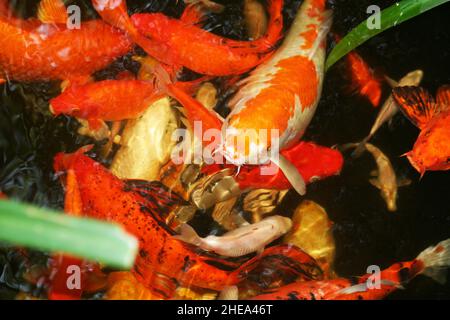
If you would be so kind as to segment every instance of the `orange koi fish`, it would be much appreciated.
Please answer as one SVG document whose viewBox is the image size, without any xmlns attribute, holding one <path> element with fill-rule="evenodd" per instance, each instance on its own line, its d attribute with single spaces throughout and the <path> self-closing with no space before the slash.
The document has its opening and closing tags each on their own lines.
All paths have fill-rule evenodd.
<svg viewBox="0 0 450 320">
<path fill-rule="evenodd" d="M 60 114 L 64 114 L 79 118 L 88 120 L 90 128 L 95 130 L 102 127 L 102 121 L 117 121 L 135 118 L 141 114 L 151 103 L 162 97 L 155 86 L 154 82 L 137 80 L 104 80 L 79 86 L 73 85 L 68 88 L 56 98 L 50 100 L 50 111 L 56 116 Z"/>
<path fill-rule="evenodd" d="M 134 180 L 127 180 L 123 181 L 114 176 L 106 168 L 83 154 L 90 148 L 83 148 L 72 154 L 66 154 L 60 153 L 55 156 L 54 167 L 57 173 L 65 172 L 66 203 L 76 203 L 75 207 L 80 207 L 84 215 L 94 218 L 111 221 L 122 224 L 127 231 L 135 235 L 140 240 L 140 249 L 133 272 L 141 282 L 151 289 L 155 289 L 155 283 L 158 275 L 163 275 L 181 284 L 216 290 L 222 290 L 225 286 L 236 284 L 247 276 L 249 272 L 258 266 L 262 258 L 273 260 L 282 255 L 287 266 L 294 266 L 299 274 L 305 274 L 302 265 L 308 262 L 315 262 L 312 258 L 295 247 L 282 245 L 269 248 L 261 255 L 245 262 L 231 262 L 212 254 L 203 251 L 174 238 L 175 233 L 163 222 L 163 215 L 167 214 L 177 206 L 186 204 L 182 198 L 158 182 L 150 182 Z"/>
<path fill-rule="evenodd" d="M 270 21 L 266 35 L 255 41 L 237 41 L 220 37 L 189 23 L 168 17 L 160 13 L 144 14 L 134 14 L 131 18 L 137 29 L 154 43 L 154 47 L 147 51 L 150 55 L 165 64 L 178 64 L 186 67 L 198 73 L 215 76 L 222 76 L 240 74 L 246 72 L 261 63 L 268 55 L 273 47 L 280 38 L 282 30 L 282 14 L 283 0 L 269 0 Z"/>
<path fill-rule="evenodd" d="M 256 68 L 248 78 L 244 80 L 243 85 L 230 103 L 232 110 L 225 121 L 221 130 L 227 134 L 223 138 L 223 145 L 222 152 L 227 160 L 238 165 L 244 164 L 248 158 L 259 159 L 263 161 L 272 145 L 270 134 L 266 139 L 261 139 L 257 136 L 251 136 L 252 132 L 266 130 L 269 134 L 273 129 L 279 132 L 279 150 L 289 148 L 301 138 L 315 112 L 320 97 L 324 73 L 324 64 L 326 41 L 326 36 L 331 24 L 331 14 L 325 7 L 325 0 L 306 0 L 302 4 L 290 30 L 282 45 L 271 58 Z M 305 194 L 305 183 L 294 166 L 280 156 L 280 161 L 276 163 L 285 174 L 295 189 L 301 194 Z M 251 137 L 244 148 L 236 148 L 236 139 L 242 135 Z"/>
<path fill-rule="evenodd" d="M 0 77 L 4 80 L 29 81 L 40 81 L 86 79 L 94 72 L 104 68 L 117 58 L 126 54 L 132 47 L 132 43 L 126 34 L 115 28 L 99 20 L 82 22 L 80 29 L 69 29 L 65 24 L 51 23 L 42 23 L 35 19 L 21 20 L 2 14 L 0 18 Z M 65 10 L 56 12 L 65 16 L 58 16 L 53 12 L 46 12 L 47 5 L 41 5 L 40 16 L 53 21 L 67 21 L 67 14 Z M 43 0 L 44 4 L 49 0 Z"/>
<path fill-rule="evenodd" d="M 381 272 L 379 286 L 375 287 L 376 283 L 372 282 L 372 273 L 358 278 L 341 278 L 329 280 L 298 282 L 290 284 L 272 292 L 254 297 L 253 300 L 371 300 L 382 299 L 392 292 L 402 287 L 415 277 L 420 274 L 426 275 L 441 283 L 445 281 L 446 270 L 450 265 L 450 238 L 433 247 L 426 248 L 416 259 L 411 261 L 396 263 Z"/>
<path fill-rule="evenodd" d="M 347 60 L 349 65 L 352 82 L 351 90 L 356 90 L 360 95 L 366 97 L 374 107 L 378 107 L 380 102 L 382 92 L 380 80 L 376 77 L 373 71 L 367 64 L 360 55 L 353 51 L 347 54 Z"/>
<path fill-rule="evenodd" d="M 352 83 L 350 87 L 351 91 L 356 91 L 362 96 L 367 98 L 374 107 L 378 107 L 379 105 L 382 93 L 381 82 L 379 78 L 375 76 L 374 72 L 359 54 L 355 51 L 351 51 L 346 55 L 346 59 L 348 64 Z M 341 37 L 335 34 L 334 33 L 334 37 L 337 43 L 341 40 Z"/>
<path fill-rule="evenodd" d="M 158 72 L 167 79 L 171 77 L 165 69 L 150 57 L 134 59 L 141 61 L 141 68 L 138 75 L 139 79 L 107 80 L 80 85 L 72 85 L 55 98 L 51 99 L 49 107 L 50 111 L 56 116 L 64 114 L 87 120 L 89 124 L 90 129 L 96 130 L 102 128 L 105 121 L 117 121 L 136 118 L 146 110 L 152 103 L 165 95 L 165 85 L 159 85 L 160 81 L 171 81 L 169 80 L 158 80 Z M 207 78 L 203 77 L 196 80 L 183 82 L 178 82 L 172 85 L 174 91 L 179 91 L 184 93 L 180 97 L 188 96 Z"/>
<path fill-rule="evenodd" d="M 421 132 L 415 143 L 412 151 L 405 153 L 411 164 L 422 176 L 427 171 L 450 170 L 450 85 L 440 86 L 437 92 L 436 101 L 425 89 L 418 87 L 398 87 L 393 89 L 393 96 L 399 107 L 409 120 L 421 130 Z"/>
</svg>

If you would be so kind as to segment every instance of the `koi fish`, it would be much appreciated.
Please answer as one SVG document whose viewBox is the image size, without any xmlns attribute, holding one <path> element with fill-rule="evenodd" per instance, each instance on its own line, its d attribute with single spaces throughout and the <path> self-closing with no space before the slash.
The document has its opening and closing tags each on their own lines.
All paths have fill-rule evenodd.
<svg viewBox="0 0 450 320">
<path fill-rule="evenodd" d="M 269 133 L 276 129 L 279 134 L 279 149 L 283 150 L 293 145 L 300 139 L 307 127 L 316 109 L 320 96 L 324 73 L 323 65 L 325 56 L 326 36 L 331 25 L 331 13 L 325 9 L 325 0 L 308 0 L 303 2 L 289 32 L 281 46 L 273 56 L 255 69 L 248 78 L 244 79 L 243 85 L 230 103 L 232 111 L 225 120 L 221 131 L 227 133 L 223 138 L 222 152 L 225 158 L 232 163 L 239 165 L 245 164 L 246 159 L 257 159 L 262 162 L 267 162 L 267 152 L 273 146 L 270 135 L 264 140 L 251 134 L 255 131 L 265 130 Z M 281 156 L 277 164 L 299 194 L 305 194 L 305 182 L 294 166 Z M 236 148 L 236 141 L 239 136 L 249 137 L 245 144 L 245 148 Z"/>
<path fill-rule="evenodd" d="M 413 150 L 405 154 L 411 164 L 422 176 L 427 171 L 442 170 L 446 170 L 450 169 L 450 144 L 448 140 L 450 136 L 450 85 L 444 85 L 439 88 L 436 97 L 436 101 L 425 89 L 418 87 L 398 87 L 393 89 L 393 96 L 399 107 L 406 117 L 421 130 L 420 134 L 414 145 Z"/>
<path fill-rule="evenodd" d="M 0 16 L 0 78 L 4 80 L 29 81 L 40 81 L 67 80 L 75 82 L 84 82 L 94 72 L 104 68 L 118 58 L 124 55 L 132 49 L 132 43 L 128 36 L 121 31 L 99 20 L 82 22 L 80 29 L 69 29 L 66 25 L 51 23 L 42 23 L 35 19 L 21 20 Z M 65 10 L 56 12 L 62 12 L 63 17 L 45 11 L 46 6 L 42 6 L 40 17 L 46 17 L 46 21 L 67 21 L 67 14 Z M 45 3 L 50 0 L 41 0 Z"/>
<path fill-rule="evenodd" d="M 378 107 L 381 97 L 382 92 L 381 85 L 381 81 L 375 75 L 373 71 L 358 53 L 352 51 L 347 54 L 347 59 L 349 66 L 352 81 L 351 88 L 352 91 L 356 91 L 362 96 L 369 100 L 373 107 Z"/>
<path fill-rule="evenodd" d="M 76 202 L 81 209 L 83 214 L 90 217 L 120 223 L 129 232 L 137 237 L 140 241 L 140 250 L 134 268 L 135 276 L 146 286 L 168 296 L 163 286 L 155 288 L 157 275 L 162 275 L 179 283 L 219 291 L 228 285 L 236 284 L 244 278 L 265 259 L 275 260 L 282 255 L 288 269 L 295 265 L 294 271 L 304 275 L 306 271 L 301 266 L 306 262 L 314 262 L 312 258 L 295 247 L 282 245 L 268 248 L 259 256 L 242 263 L 229 261 L 196 248 L 173 237 L 177 234 L 164 223 L 163 217 L 178 206 L 186 204 L 185 200 L 158 182 L 148 182 L 141 180 L 121 180 L 114 176 L 105 168 L 84 154 L 91 147 L 85 147 L 72 154 L 59 153 L 55 156 L 54 165 L 55 173 L 67 172 L 64 183 L 66 192 L 66 203 Z"/>
<path fill-rule="evenodd" d="M 164 68 L 151 58 L 134 58 L 141 62 L 141 67 L 138 75 L 139 79 L 112 80 L 106 80 L 80 85 L 73 85 L 66 89 L 57 97 L 50 100 L 49 108 L 51 113 L 55 116 L 64 114 L 88 121 L 90 129 L 99 130 L 105 127 L 104 121 L 118 121 L 138 118 L 152 103 L 167 95 L 162 83 L 164 81 L 169 82 L 170 75 Z M 183 91 L 188 96 L 190 92 L 197 88 L 205 78 L 201 78 L 193 81 L 179 82 L 173 84 L 173 90 Z M 159 80 L 158 76 L 164 78 Z M 154 69 L 154 73 L 150 72 Z"/>
<path fill-rule="evenodd" d="M 170 100 L 166 97 L 155 102 L 138 118 L 128 121 L 126 125 L 120 140 L 120 147 L 113 159 L 110 168 L 111 172 L 116 176 L 122 179 L 127 179 L 158 180 L 161 167 L 170 160 L 170 154 L 172 149 L 176 142 L 171 139 L 173 133 L 178 127 L 178 119 L 176 111 L 170 105 Z"/>
<path fill-rule="evenodd" d="M 365 145 L 385 122 L 389 121 L 398 111 L 396 104 L 391 94 L 384 103 L 381 109 L 378 114 L 376 119 L 368 135 L 364 138 L 360 144 L 353 153 L 353 157 L 358 157 L 365 149 Z M 419 85 L 423 77 L 423 70 L 416 70 L 411 72 L 410 72 L 398 81 L 398 83 L 392 80 L 390 81 L 394 87 L 415 86 Z"/>
<path fill-rule="evenodd" d="M 341 278 L 329 280 L 317 281 L 296 282 L 283 287 L 272 292 L 256 296 L 251 299 L 258 300 L 369 300 L 382 299 L 392 292 L 402 287 L 415 277 L 421 274 L 428 276 L 441 283 L 445 282 L 446 268 L 450 267 L 450 238 L 441 242 L 434 247 L 430 247 L 426 249 L 415 259 L 411 261 L 396 263 L 381 272 L 381 280 L 378 287 L 373 287 L 370 278 L 373 274 L 369 274 L 358 278 Z"/>
<path fill-rule="evenodd" d="M 212 251 L 223 256 L 236 257 L 243 256 L 253 252 L 262 251 L 265 246 L 283 235 L 291 229 L 292 223 L 290 219 L 282 216 L 271 216 L 257 223 L 247 225 L 240 227 L 221 236 L 210 235 L 205 238 L 200 238 L 193 228 L 187 224 L 180 225 L 180 235 L 174 237 L 177 239 L 195 245 L 206 251 Z"/>
<path fill-rule="evenodd" d="M 138 30 L 149 38 L 155 45 L 146 52 L 164 64 L 177 64 L 199 73 L 214 76 L 221 76 L 241 74 L 246 72 L 259 64 L 268 56 L 281 35 L 282 29 L 282 14 L 283 0 L 269 0 L 270 19 L 266 35 L 255 41 L 238 41 L 224 38 L 206 31 L 195 25 L 171 18 L 159 13 L 133 14 L 131 19 Z"/>
<path fill-rule="evenodd" d="M 91 129 L 101 128 L 103 121 L 116 121 L 135 118 L 145 111 L 147 107 L 165 95 L 158 92 L 154 82 L 138 80 L 105 80 L 79 86 L 74 84 L 68 88 L 57 97 L 50 100 L 49 108 L 52 114 L 56 116 L 63 114 L 87 120 Z"/>
<path fill-rule="evenodd" d="M 408 181 L 401 182 L 397 181 L 397 177 L 391 162 L 389 159 L 380 149 L 369 143 L 366 143 L 364 146 L 366 150 L 370 152 L 375 160 L 377 164 L 377 173 L 375 173 L 376 178 L 371 178 L 369 181 L 373 186 L 379 189 L 382 197 L 385 200 L 388 210 L 392 212 L 397 210 L 397 201 L 398 187 L 405 185 L 409 183 Z M 355 143 L 351 143 L 343 146 L 343 149 L 354 147 L 358 147 L 360 145 Z"/>
<path fill-rule="evenodd" d="M 192 200 L 204 209 L 206 209 L 218 202 L 224 201 L 237 196 L 241 193 L 257 189 L 282 190 L 287 190 L 292 188 L 291 183 L 280 168 L 275 168 L 275 172 L 268 174 L 262 174 L 261 170 L 261 166 L 254 166 L 246 165 L 239 167 L 229 164 L 220 165 L 216 164 L 207 165 L 202 168 L 201 172 L 207 176 L 218 175 L 228 169 L 228 173 L 218 182 L 214 179 L 214 185 L 209 188 L 204 188 L 212 191 L 204 194 L 198 199 L 194 198 L 195 190 L 191 193 Z M 343 158 L 340 152 L 336 150 L 320 146 L 310 142 L 300 141 L 298 144 L 291 148 L 281 151 L 281 155 L 294 165 L 304 179 L 307 184 L 337 174 L 341 171 L 343 163 Z"/>
</svg>

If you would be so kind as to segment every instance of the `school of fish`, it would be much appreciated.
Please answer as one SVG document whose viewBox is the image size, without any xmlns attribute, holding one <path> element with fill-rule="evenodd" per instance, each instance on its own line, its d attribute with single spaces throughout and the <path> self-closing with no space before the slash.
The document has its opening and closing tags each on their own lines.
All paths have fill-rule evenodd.
<svg viewBox="0 0 450 320">
<path fill-rule="evenodd" d="M 222 299 L 382 299 L 422 273 L 442 283 L 445 268 L 450 267 L 450 238 L 428 248 L 411 261 L 396 263 L 382 271 L 380 286 L 371 287 L 369 275 L 351 278 L 338 277 L 332 269 L 335 249 L 327 213 L 322 207 L 305 201 L 298 214 L 309 213 L 318 220 L 275 214 L 274 208 L 281 202 L 282 195 L 291 189 L 303 196 L 307 193 L 307 185 L 340 173 L 344 164 L 343 151 L 356 147 L 354 157 L 366 150 L 371 153 L 377 166 L 377 172 L 369 182 L 379 190 L 389 212 L 397 211 L 398 187 L 408 184 L 398 180 L 392 163 L 381 149 L 367 142 L 399 109 L 421 131 L 411 151 L 405 154 L 411 164 L 422 176 L 427 171 L 450 170 L 450 85 L 440 86 L 435 97 L 419 86 L 424 73 L 420 70 L 412 71 L 398 82 L 375 72 L 356 51 L 346 56 L 351 90 L 364 97 L 374 108 L 380 105 L 384 81 L 394 87 L 368 136 L 358 142 L 330 148 L 302 140 L 320 101 L 325 74 L 327 39 L 333 23 L 333 14 L 326 0 L 304 0 L 288 30 L 284 33 L 283 0 L 243 1 L 249 41 L 240 41 L 226 38 L 203 29 L 203 17 L 210 12 L 221 12 L 225 7 L 210 1 L 186 1 L 186 7 L 179 19 L 160 13 L 137 13 L 129 15 L 126 0 L 92 0 L 91 5 L 101 18 L 80 22 L 79 28 L 70 28 L 68 10 L 62 0 L 41 0 L 35 18 L 22 19 L 16 16 L 8 0 L 0 0 L 0 83 L 19 82 L 61 81 L 61 93 L 49 101 L 49 110 L 53 116 L 63 115 L 76 118 L 83 127 L 80 131 L 106 143 L 100 155 L 93 152 L 94 145 L 85 146 L 71 153 L 57 153 L 52 168 L 64 187 L 66 213 L 118 223 L 139 240 L 139 252 L 131 274 L 114 274 L 115 279 L 134 279 L 148 298 L 173 299 L 192 289 L 190 295 L 212 294 Z M 49 299 L 81 299 L 93 275 L 101 272 L 101 266 L 59 253 L 52 256 Z M 122 73 L 111 79 L 96 81 L 94 75 L 129 53 L 140 66 L 138 74 Z M 228 232 L 205 235 L 188 223 L 198 212 L 213 207 L 213 219 Z M 176 163 L 171 156 L 177 144 L 170 138 L 180 128 L 194 133 L 181 163 Z M 83 270 L 82 289 L 67 291 L 65 267 L 76 264 Z M 197 144 L 208 149 L 215 162 L 187 163 L 193 156 Z M 223 91 L 233 93 L 226 105 L 231 111 L 223 118 L 214 109 Z M 259 214 L 250 222 L 235 209 L 241 199 Z M 199 122 L 204 131 L 214 130 L 220 134 L 212 141 L 194 130 Z M 311 221 L 325 237 L 319 238 L 297 221 Z M 185 81 L 179 77 L 185 68 L 200 75 L 195 80 Z M 274 193 L 264 203 L 248 197 L 252 194 L 264 195 L 268 190 Z M 218 89 L 216 79 L 226 79 L 224 88 Z M 269 174 L 261 173 L 268 168 L 275 169 Z M 110 167 L 106 160 L 113 153 Z M 136 53 L 136 46 L 144 51 Z"/>
</svg>

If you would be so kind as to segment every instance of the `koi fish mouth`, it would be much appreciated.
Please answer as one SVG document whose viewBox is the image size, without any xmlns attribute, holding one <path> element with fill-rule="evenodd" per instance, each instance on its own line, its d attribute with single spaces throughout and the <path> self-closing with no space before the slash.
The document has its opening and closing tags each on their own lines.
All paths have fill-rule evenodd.
<svg viewBox="0 0 450 320">
<path fill-rule="evenodd" d="M 67 114 L 69 115 L 74 113 L 75 112 L 80 110 L 78 107 L 72 106 L 66 103 L 64 103 L 60 101 L 55 100 L 51 100 L 49 104 L 49 111 L 55 116 L 57 116 L 61 114 Z"/>
<path fill-rule="evenodd" d="M 415 160 L 413 156 L 412 152 L 407 152 L 409 153 L 405 154 L 410 163 L 419 173 L 420 174 L 420 178 L 422 178 L 426 171 L 426 170 L 421 163 Z"/>
</svg>

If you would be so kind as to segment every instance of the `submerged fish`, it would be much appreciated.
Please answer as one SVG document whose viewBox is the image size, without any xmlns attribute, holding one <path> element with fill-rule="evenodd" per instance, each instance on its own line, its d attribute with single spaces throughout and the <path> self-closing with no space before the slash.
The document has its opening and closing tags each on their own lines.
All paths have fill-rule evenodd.
<svg viewBox="0 0 450 320">
<path fill-rule="evenodd" d="M 0 79 L 22 81 L 37 81 L 68 80 L 72 82 L 84 82 L 94 72 L 104 68 L 118 58 L 124 55 L 132 49 L 132 43 L 126 34 L 100 20 L 82 22 L 79 29 L 69 29 L 65 24 L 43 23 L 35 19 L 21 20 L 14 18 L 9 18 L 5 15 L 0 15 Z M 48 21 L 67 21 L 67 12 L 63 10 L 64 17 L 54 17 L 51 13 L 41 12 L 40 16 L 46 16 Z M 45 10 L 45 6 L 40 10 Z"/>
<path fill-rule="evenodd" d="M 113 174 L 122 179 L 139 179 L 151 181 L 158 180 L 161 167 L 170 160 L 171 151 L 176 142 L 171 139 L 173 133 L 178 127 L 178 118 L 176 112 L 170 105 L 170 100 L 166 97 L 155 102 L 149 106 L 139 118 L 128 121 L 120 140 L 120 147 L 113 159 L 110 169 Z"/>
<path fill-rule="evenodd" d="M 364 144 L 367 143 L 383 124 L 392 118 L 398 111 L 397 106 L 391 94 L 385 102 L 382 107 L 378 114 L 376 119 L 367 137 L 366 136 L 356 149 L 353 154 L 353 156 L 359 156 L 364 150 Z M 411 72 L 410 72 L 402 78 L 397 82 L 392 83 L 394 87 L 411 86 L 415 86 L 419 85 L 422 79 L 423 75 L 423 70 L 416 70 Z"/>
<path fill-rule="evenodd" d="M 372 280 L 373 274 L 368 274 L 358 278 L 341 278 L 329 280 L 299 282 L 293 283 L 269 293 L 256 296 L 252 299 L 259 300 L 369 300 L 382 299 L 392 292 L 402 287 L 415 277 L 421 274 L 428 276 L 439 282 L 445 282 L 446 270 L 450 265 L 450 239 L 441 242 L 434 247 L 430 247 L 426 249 L 414 260 L 394 264 L 380 273 L 379 286 Z"/>
<path fill-rule="evenodd" d="M 371 184 L 380 190 L 381 195 L 385 201 L 389 211 L 397 211 L 397 201 L 398 187 L 402 185 L 408 184 L 408 181 L 402 182 L 398 182 L 394 169 L 391 162 L 387 156 L 378 148 L 370 143 L 364 144 L 364 148 L 371 153 L 377 164 L 377 171 L 375 175 L 376 177 L 369 180 Z M 359 144 L 356 143 L 352 144 L 347 144 L 343 146 L 343 149 L 359 147 Z"/>
<path fill-rule="evenodd" d="M 426 171 L 443 170 L 450 170 L 450 85 L 444 85 L 439 88 L 436 95 L 436 100 L 425 90 L 419 87 L 402 87 L 394 88 L 393 95 L 399 107 L 406 117 L 422 131 L 414 144 L 413 150 L 406 154 L 407 158 L 413 166 L 422 176 Z"/>
<path fill-rule="evenodd" d="M 351 90 L 357 91 L 360 95 L 365 97 L 369 100 L 373 107 L 378 107 L 381 97 L 382 92 L 381 85 L 381 81 L 375 75 L 373 71 L 360 55 L 354 51 L 349 52 L 346 57 L 349 64 L 350 73 L 352 79 Z"/>
<path fill-rule="evenodd" d="M 168 17 L 160 13 L 134 14 L 131 18 L 137 29 L 154 43 L 154 48 L 147 51 L 150 55 L 163 63 L 171 65 L 182 65 L 197 73 L 218 76 L 241 74 L 255 67 L 265 59 L 281 36 L 282 28 L 282 16 L 281 12 L 283 5 L 283 0 L 269 0 L 270 21 L 266 35 L 255 41 L 238 41 L 224 38 L 202 29 L 196 25 Z"/>
<path fill-rule="evenodd" d="M 256 223 L 240 227 L 221 236 L 215 236 L 211 235 L 204 238 L 200 238 L 193 228 L 187 224 L 181 225 L 180 234 L 174 238 L 197 246 L 205 250 L 214 252 L 224 256 L 237 257 L 246 255 L 255 252 L 262 252 L 265 246 L 288 232 L 292 225 L 291 219 L 280 216 L 273 216 Z"/>
<path fill-rule="evenodd" d="M 285 267 L 290 268 L 294 266 L 300 270 L 303 263 L 311 258 L 296 247 L 275 246 L 265 250 L 261 255 L 249 260 L 244 263 L 232 262 L 201 250 L 174 238 L 176 234 L 164 223 L 163 218 L 177 207 L 187 203 L 182 198 L 158 182 L 149 182 L 141 180 L 121 180 L 110 173 L 107 169 L 84 154 L 90 148 L 83 148 L 72 154 L 59 153 L 55 157 L 54 163 L 55 173 L 67 173 L 63 178 L 66 194 L 66 203 L 74 203 L 83 215 L 90 217 L 119 223 L 129 232 L 137 237 L 140 242 L 139 253 L 133 271 L 136 276 L 146 287 L 167 297 L 171 296 L 172 292 L 167 292 L 167 288 L 172 287 L 161 283 L 160 275 L 164 275 L 167 280 L 182 284 L 220 291 L 226 286 L 235 284 L 242 280 L 262 261 L 266 259 L 272 261 L 278 259 L 281 267 L 286 262 Z"/>
<path fill-rule="evenodd" d="M 333 270 L 336 247 L 335 240 L 333 236 L 333 223 L 329 218 L 327 213 L 323 207 L 313 201 L 305 200 L 295 210 L 292 219 L 293 226 L 289 233 L 284 236 L 283 241 L 285 243 L 293 244 L 301 248 L 315 259 L 324 272 L 325 277 L 330 277 L 334 274 Z"/>
</svg>

